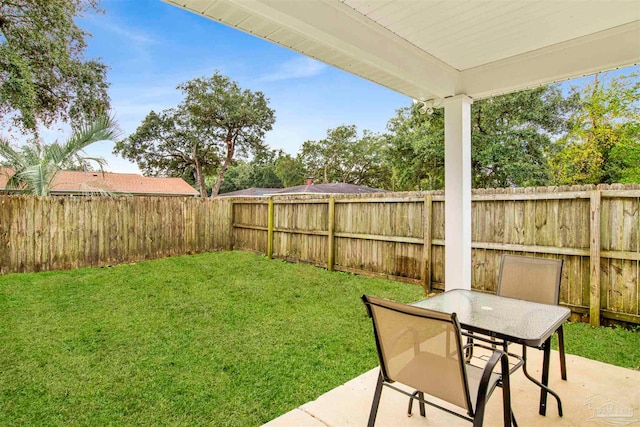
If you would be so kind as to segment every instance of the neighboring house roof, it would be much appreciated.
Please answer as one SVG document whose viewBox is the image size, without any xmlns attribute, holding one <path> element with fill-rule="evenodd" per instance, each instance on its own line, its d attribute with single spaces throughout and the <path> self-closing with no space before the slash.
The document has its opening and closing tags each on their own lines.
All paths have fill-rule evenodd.
<svg viewBox="0 0 640 427">
<path fill-rule="evenodd" d="M 52 195 L 65 195 L 95 193 L 107 192 L 140 195 L 185 196 L 196 196 L 200 193 L 194 189 L 182 178 L 171 178 L 147 177 L 136 174 L 112 173 L 73 171 L 61 171 L 55 177 L 51 192 Z M 5 168 L 0 171 L 0 190 L 4 189 L 8 178 L 13 171 Z"/>
<path fill-rule="evenodd" d="M 273 195 L 311 194 L 357 194 L 374 193 L 389 192 L 386 190 L 344 183 L 335 183 L 333 184 L 320 184 L 302 185 L 280 189 L 268 188 L 252 188 L 221 194 L 218 196 L 225 197 L 259 197 Z"/>
<path fill-rule="evenodd" d="M 281 188 L 252 188 L 245 189 L 231 192 L 219 194 L 219 196 L 238 197 L 260 197 L 272 194 L 283 189 Z"/>
<path fill-rule="evenodd" d="M 331 184 L 321 184 L 301 185 L 283 189 L 274 194 L 356 194 L 375 193 L 388 192 L 387 190 L 345 183 L 335 183 Z"/>
</svg>

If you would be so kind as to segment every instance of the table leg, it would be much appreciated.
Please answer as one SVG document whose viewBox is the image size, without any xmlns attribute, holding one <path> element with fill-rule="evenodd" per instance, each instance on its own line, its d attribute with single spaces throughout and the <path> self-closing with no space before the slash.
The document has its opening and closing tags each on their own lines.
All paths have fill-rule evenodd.
<svg viewBox="0 0 640 427">
<path fill-rule="evenodd" d="M 540 399 L 539 414 L 544 416 L 546 414 L 547 392 L 549 372 L 550 359 L 550 355 L 551 339 L 549 338 L 544 342 L 543 353 L 543 362 L 542 377 L 541 382 L 545 387 L 541 388 Z"/>
<path fill-rule="evenodd" d="M 531 376 L 528 372 L 527 367 L 526 346 L 522 346 L 523 354 L 522 353 L 523 360 L 523 364 L 522 366 L 524 375 L 532 382 L 541 388 L 540 408 L 539 412 L 542 416 L 546 414 L 546 403 L 547 393 L 552 395 L 557 400 L 559 416 L 562 417 L 563 415 L 561 400 L 558 394 L 549 388 L 548 389 L 548 369 L 550 357 L 550 351 L 546 358 L 547 374 L 546 381 L 544 378 L 544 361 L 543 364 L 543 379 L 547 384 L 543 384 Z"/>
</svg>

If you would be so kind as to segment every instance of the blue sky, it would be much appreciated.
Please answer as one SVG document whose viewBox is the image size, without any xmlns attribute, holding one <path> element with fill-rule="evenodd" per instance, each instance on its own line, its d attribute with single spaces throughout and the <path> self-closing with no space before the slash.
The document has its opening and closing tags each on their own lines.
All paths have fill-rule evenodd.
<svg viewBox="0 0 640 427">
<path fill-rule="evenodd" d="M 276 114 L 276 122 L 272 131 L 265 136 L 270 147 L 296 154 L 303 141 L 324 138 L 328 129 L 343 124 L 356 124 L 360 130 L 384 131 L 387 121 L 397 109 L 410 104 L 411 99 L 383 87 L 278 46 L 157 0 L 105 0 L 100 4 L 107 14 L 89 16 L 78 23 L 93 35 L 90 41 L 86 57 L 100 57 L 110 68 L 108 76 L 112 108 L 125 135 L 133 132 L 151 110 L 159 111 L 177 105 L 181 100 L 181 93 L 174 88 L 180 83 L 196 77 L 211 75 L 216 69 L 239 83 L 241 87 L 264 92 Z M 137 172 L 137 167 L 125 160 L 111 155 L 113 143 L 101 142 L 88 150 L 89 154 L 103 156 L 108 162 L 107 170 L 115 172 Z M 48 137 L 60 137 L 52 133 Z"/>
<path fill-rule="evenodd" d="M 132 133 L 151 110 L 159 111 L 177 105 L 181 100 L 181 93 L 175 89 L 178 84 L 193 78 L 210 75 L 217 69 L 246 88 L 265 93 L 276 113 L 276 122 L 272 131 L 266 135 L 266 143 L 272 147 L 295 155 L 303 141 L 322 139 L 328 129 L 343 124 L 356 124 L 359 130 L 384 131 L 387 122 L 398 108 L 410 105 L 411 99 L 388 89 L 260 39 L 157 0 L 102 0 L 101 7 L 107 13 L 87 16 L 78 23 L 92 34 L 86 54 L 88 58 L 99 58 L 111 68 L 108 75 L 112 108 L 125 136 Z M 112 154 L 113 143 L 105 141 L 95 144 L 87 151 L 90 155 L 104 157 L 108 162 L 106 170 L 114 172 L 139 172 L 136 165 Z M 45 140 L 65 137 L 65 129 L 43 132 Z M 563 85 L 582 83 L 579 79 Z"/>
</svg>

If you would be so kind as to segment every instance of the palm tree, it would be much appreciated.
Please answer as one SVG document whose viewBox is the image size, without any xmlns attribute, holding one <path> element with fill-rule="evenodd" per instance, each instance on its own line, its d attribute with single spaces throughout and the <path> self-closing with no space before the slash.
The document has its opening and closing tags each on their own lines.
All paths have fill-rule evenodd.
<svg viewBox="0 0 640 427">
<path fill-rule="evenodd" d="M 10 168 L 15 172 L 9 177 L 6 188 L 40 196 L 45 196 L 49 195 L 54 180 L 58 172 L 75 163 L 85 164 L 91 161 L 97 163 L 101 170 L 105 163 L 104 159 L 84 155 L 84 149 L 94 142 L 105 140 L 114 140 L 118 138 L 119 132 L 114 118 L 105 114 L 97 119 L 74 130 L 69 140 L 61 144 L 57 142 L 47 144 L 37 141 L 18 149 L 13 148 L 6 140 L 0 138 L 0 159 L 0 165 Z"/>
</svg>

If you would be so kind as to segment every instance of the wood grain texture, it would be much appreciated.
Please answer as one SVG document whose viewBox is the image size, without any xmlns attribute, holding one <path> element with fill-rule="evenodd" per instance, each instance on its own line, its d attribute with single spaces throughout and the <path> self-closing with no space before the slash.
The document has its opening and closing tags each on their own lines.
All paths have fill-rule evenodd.
<svg viewBox="0 0 640 427">
<path fill-rule="evenodd" d="M 271 240 L 269 236 L 269 199 L 223 198 L 213 199 L 134 197 L 113 198 L 91 197 L 42 198 L 23 196 L 0 196 L 0 274 L 102 266 L 205 251 L 238 249 L 262 253 L 271 252 L 274 257 L 305 262 L 351 272 L 366 272 L 370 275 L 421 284 L 426 291 L 443 289 L 444 278 L 444 204 L 442 192 L 412 192 L 375 195 L 335 195 L 331 204 L 327 195 L 281 196 L 272 198 Z M 474 190 L 472 201 L 472 289 L 495 292 L 501 254 L 510 253 L 565 260 L 560 289 L 561 303 L 574 308 L 578 316 L 591 312 L 592 322 L 599 318 L 636 319 L 640 314 L 640 185 L 607 185 L 515 189 Z M 599 199 L 599 213 L 591 208 L 596 195 Z"/>
<path fill-rule="evenodd" d="M 203 252 L 229 247 L 230 225 L 231 216 L 227 214 L 232 204 L 227 200 L 206 200 L 190 198 L 173 198 L 151 197 L 147 198 L 73 197 L 56 197 L 0 196 L 0 273 L 25 272 L 72 269 L 83 267 L 98 267 L 189 253 Z"/>
</svg>

